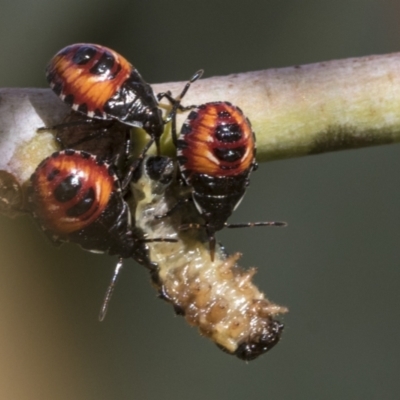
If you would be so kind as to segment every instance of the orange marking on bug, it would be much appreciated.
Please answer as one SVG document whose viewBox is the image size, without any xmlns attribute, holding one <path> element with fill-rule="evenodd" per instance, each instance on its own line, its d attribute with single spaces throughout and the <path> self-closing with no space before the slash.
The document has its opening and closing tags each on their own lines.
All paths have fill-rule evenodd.
<svg viewBox="0 0 400 400">
<path fill-rule="evenodd" d="M 97 219 L 107 206 L 111 195 L 114 189 L 114 178 L 109 174 L 107 165 L 99 165 L 91 158 L 84 158 L 78 153 L 71 155 L 60 154 L 58 157 L 51 157 L 45 160 L 37 169 L 32 179 L 34 190 L 33 200 L 36 206 L 36 213 L 44 225 L 55 234 L 64 235 L 80 230 L 87 226 Z M 69 200 L 62 202 L 56 198 L 55 192 L 65 180 L 72 177 L 78 181 L 80 186 L 76 194 Z M 73 207 L 78 205 L 83 202 L 91 189 L 93 190 L 93 200 L 91 205 L 82 214 L 75 216 L 69 216 L 68 211 Z M 48 178 L 53 175 L 52 179 Z"/>
<path fill-rule="evenodd" d="M 209 103 L 195 110 L 198 115 L 196 118 L 187 120 L 187 124 L 191 127 L 191 131 L 180 138 L 186 142 L 187 146 L 182 148 L 182 155 L 188 159 L 184 167 L 194 173 L 206 174 L 214 176 L 233 176 L 241 173 L 251 167 L 255 157 L 255 138 L 248 120 L 238 108 L 229 104 L 215 102 L 217 103 Z M 241 136 L 239 139 L 231 142 L 219 140 L 216 134 L 217 129 L 231 124 L 235 124 L 240 128 Z M 242 150 L 243 154 L 240 158 L 233 161 L 228 161 L 218 156 L 217 151 L 221 149 L 226 151 L 230 150 L 234 151 L 238 149 Z M 224 112 L 229 114 L 229 116 L 221 116 Z"/>
<path fill-rule="evenodd" d="M 49 72 L 54 74 L 54 81 L 62 84 L 62 94 L 66 96 L 70 94 L 74 94 L 74 103 L 79 104 L 86 104 L 89 112 L 98 109 L 103 112 L 103 106 L 119 89 L 129 76 L 133 67 L 126 59 L 119 55 L 111 49 L 103 48 L 89 63 L 81 66 L 74 63 L 72 59 L 74 53 L 60 54 L 54 56 L 49 68 Z M 108 73 L 97 75 L 90 73 L 90 69 L 100 58 L 104 53 L 104 49 L 108 50 L 113 56 L 115 60 L 113 70 Z M 120 71 L 115 75 L 113 79 L 109 76 L 116 72 L 119 65 L 121 67 Z"/>
</svg>

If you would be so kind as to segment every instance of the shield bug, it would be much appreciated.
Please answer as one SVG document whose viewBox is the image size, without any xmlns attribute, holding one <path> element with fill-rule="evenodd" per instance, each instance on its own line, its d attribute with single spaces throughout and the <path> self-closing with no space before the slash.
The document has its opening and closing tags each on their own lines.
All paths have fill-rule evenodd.
<svg viewBox="0 0 400 400">
<path fill-rule="evenodd" d="M 59 51 L 51 60 L 46 70 L 47 80 L 55 93 L 74 110 L 95 119 L 116 120 L 128 125 L 143 128 L 149 135 L 151 139 L 145 147 L 144 154 L 155 141 L 158 153 L 160 153 L 160 138 L 164 129 L 164 123 L 161 111 L 158 106 L 158 102 L 150 85 L 144 81 L 138 70 L 122 56 L 113 50 L 103 46 L 92 44 L 81 43 L 68 46 Z"/>
<path fill-rule="evenodd" d="M 250 173 L 257 168 L 255 135 L 252 130 L 250 122 L 239 108 L 228 102 L 211 102 L 196 107 L 190 113 L 182 126 L 179 138 L 177 136 L 175 115 L 172 119 L 172 133 L 174 142 L 177 148 L 177 158 L 181 174 L 185 183 L 192 188 L 191 197 L 204 220 L 207 234 L 209 239 L 211 258 L 213 261 L 216 241 L 215 232 L 225 227 L 231 228 L 261 226 L 286 226 L 285 222 L 260 222 L 240 224 L 227 224 L 227 220 L 240 203 L 249 184 Z M 199 226 L 197 224 L 185 224 L 181 229 L 188 229 Z M 180 106 L 175 104 L 175 112 Z"/>
<path fill-rule="evenodd" d="M 144 237 L 142 231 L 131 222 L 131 215 L 127 204 L 122 196 L 119 180 L 112 166 L 101 159 L 87 152 L 71 150 L 65 150 L 53 154 L 41 162 L 31 177 L 28 192 L 29 208 L 43 230 L 54 243 L 71 242 L 78 244 L 84 249 L 94 252 L 105 252 L 119 257 L 116 270 L 122 266 L 122 259 L 131 257 L 151 270 L 158 266 L 150 260 L 147 245 L 148 240 Z M 102 308 L 100 319 L 104 318 L 109 299 L 115 284 L 116 276 L 112 287 L 108 290 L 105 303 Z M 153 239 L 149 241 L 176 241 L 172 239 Z"/>
</svg>

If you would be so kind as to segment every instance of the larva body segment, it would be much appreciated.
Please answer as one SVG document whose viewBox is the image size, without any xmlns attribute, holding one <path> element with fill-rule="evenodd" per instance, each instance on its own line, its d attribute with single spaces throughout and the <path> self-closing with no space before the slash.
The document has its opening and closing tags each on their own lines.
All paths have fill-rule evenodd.
<svg viewBox="0 0 400 400">
<path fill-rule="evenodd" d="M 156 216 L 166 214 L 180 199 L 187 198 L 187 188 L 180 186 L 175 177 L 176 169 L 173 161 L 166 157 L 147 157 L 143 163 L 132 184 L 132 188 L 136 211 L 136 219 L 138 227 L 143 230 L 147 238 L 158 237 L 170 237 L 179 239 L 177 243 L 149 243 L 150 258 L 158 264 L 158 269 L 153 275 L 153 282 L 163 298 L 172 304 L 178 314 L 184 315 L 190 325 L 198 327 L 202 335 L 208 337 L 225 351 L 245 360 L 255 359 L 278 343 L 284 326 L 274 318 L 278 315 L 287 312 L 287 308 L 271 303 L 251 281 L 256 269 L 244 271 L 237 264 L 240 254 L 227 256 L 222 248 L 217 245 L 214 262 L 210 261 L 207 235 L 204 229 L 180 230 L 179 226 L 190 223 L 203 223 L 202 219 L 192 202 L 187 203 L 165 218 L 157 219 Z"/>
</svg>

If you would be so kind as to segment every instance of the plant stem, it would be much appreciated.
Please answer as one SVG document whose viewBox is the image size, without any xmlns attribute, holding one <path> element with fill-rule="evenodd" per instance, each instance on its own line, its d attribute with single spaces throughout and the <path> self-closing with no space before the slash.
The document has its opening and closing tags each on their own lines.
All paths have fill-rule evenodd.
<svg viewBox="0 0 400 400">
<path fill-rule="evenodd" d="M 184 104 L 199 104 L 215 100 L 229 101 L 241 107 L 252 123 L 257 139 L 258 161 L 265 161 L 375 145 L 391 143 L 400 141 L 400 53 L 332 61 L 306 65 L 260 71 L 203 79 L 193 84 L 184 100 Z M 154 85 L 155 92 L 172 90 L 173 94 L 178 94 L 183 87 L 183 83 Z"/>
<path fill-rule="evenodd" d="M 257 139 L 258 161 L 265 161 L 395 142 L 400 141 L 400 59 L 400 53 L 325 62 L 307 65 L 245 73 L 199 80 L 193 84 L 183 101 L 183 105 L 196 104 L 212 101 L 228 101 L 241 107 L 252 123 Z M 57 148 L 51 134 L 36 133 L 38 127 L 56 125 L 69 110 L 49 89 L 0 89 L 0 170 L 10 172 L 20 184 L 27 180 L 40 161 Z M 181 92 L 185 82 L 154 84 L 155 93 L 171 90 L 175 97 Z M 169 155 L 174 153 L 169 131 L 163 138 L 163 148 Z M 148 139 L 143 131 L 138 137 L 140 142 Z M 178 127 L 182 122 L 185 114 L 178 115 Z M 162 107 L 168 108 L 168 104 L 163 102 Z"/>
</svg>

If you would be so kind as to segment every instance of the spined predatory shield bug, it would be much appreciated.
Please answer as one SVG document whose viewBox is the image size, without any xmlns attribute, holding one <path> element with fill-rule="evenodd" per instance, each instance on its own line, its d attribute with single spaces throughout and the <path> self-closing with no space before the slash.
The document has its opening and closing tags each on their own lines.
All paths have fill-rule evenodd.
<svg viewBox="0 0 400 400">
<path fill-rule="evenodd" d="M 146 243 L 156 241 L 176 242 L 175 239 L 154 238 L 150 239 L 145 238 L 142 231 L 132 223 L 129 208 L 122 195 L 119 179 L 111 166 L 98 157 L 82 151 L 65 150 L 53 154 L 41 162 L 31 177 L 28 192 L 29 209 L 45 233 L 56 244 L 70 242 L 78 244 L 84 249 L 98 253 L 106 252 L 111 255 L 117 255 L 119 259 L 116 268 L 116 272 L 120 270 L 123 258 L 131 258 L 150 269 L 154 269 L 158 266 L 150 260 Z M 116 281 L 116 274 L 107 292 L 100 319 L 104 318 L 108 303 Z"/>
<path fill-rule="evenodd" d="M 286 226 L 286 222 L 260 222 L 237 224 L 230 224 L 226 222 L 242 200 L 248 186 L 251 172 L 257 168 L 255 135 L 252 130 L 250 122 L 244 115 L 241 109 L 228 102 L 212 102 L 197 106 L 191 106 L 192 110 L 183 124 L 178 139 L 176 127 L 176 113 L 180 106 L 180 101 L 185 93 L 183 91 L 176 101 L 172 113 L 172 136 L 177 149 L 177 158 L 181 174 L 186 184 L 192 188 L 191 198 L 205 221 L 204 225 L 209 239 L 211 260 L 213 261 L 216 241 L 215 232 L 225 227 L 230 228 L 261 226 Z M 181 229 L 197 228 L 200 224 L 184 224 Z"/>
<path fill-rule="evenodd" d="M 146 83 L 136 68 L 132 65 L 122 56 L 113 50 L 103 46 L 93 44 L 81 43 L 68 46 L 59 51 L 51 60 L 46 70 L 46 75 L 52 89 L 64 102 L 70 105 L 72 109 L 95 119 L 116 120 L 128 125 L 143 128 L 151 138 L 143 153 L 155 142 L 159 154 L 160 150 L 160 138 L 164 129 L 164 122 L 162 118 L 162 113 L 158 106 L 158 102 L 150 85 Z"/>
</svg>

